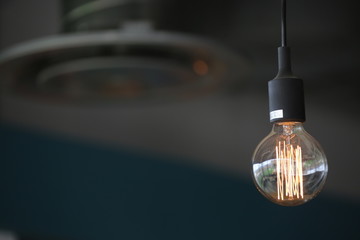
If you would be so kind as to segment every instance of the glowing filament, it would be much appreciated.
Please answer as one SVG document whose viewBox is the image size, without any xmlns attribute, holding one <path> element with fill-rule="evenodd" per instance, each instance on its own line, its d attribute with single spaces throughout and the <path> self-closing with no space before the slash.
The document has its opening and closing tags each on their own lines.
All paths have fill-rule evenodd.
<svg viewBox="0 0 360 240">
<path fill-rule="evenodd" d="M 289 144 L 285 144 L 285 141 L 277 143 L 279 144 L 276 147 L 276 156 L 277 178 L 277 197 L 279 200 L 299 198 L 304 198 L 303 193 L 303 180 L 302 157 L 302 153 L 300 145 L 295 148 Z"/>
</svg>

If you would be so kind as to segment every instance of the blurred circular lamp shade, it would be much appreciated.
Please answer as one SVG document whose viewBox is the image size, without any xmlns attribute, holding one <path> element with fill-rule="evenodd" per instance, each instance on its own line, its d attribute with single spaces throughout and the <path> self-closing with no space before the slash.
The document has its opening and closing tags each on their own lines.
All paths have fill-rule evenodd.
<svg viewBox="0 0 360 240">
<path fill-rule="evenodd" d="M 220 88 L 233 81 L 238 81 L 245 76 L 248 69 L 247 60 L 208 40 L 180 34 L 152 30 L 146 31 L 130 31 L 123 30 L 98 31 L 79 33 L 65 34 L 44 38 L 19 45 L 7 50 L 0 55 L 0 77 L 3 91 L 9 93 L 43 100 L 70 101 L 76 100 L 83 101 L 150 98 L 187 98 L 208 93 Z"/>
</svg>

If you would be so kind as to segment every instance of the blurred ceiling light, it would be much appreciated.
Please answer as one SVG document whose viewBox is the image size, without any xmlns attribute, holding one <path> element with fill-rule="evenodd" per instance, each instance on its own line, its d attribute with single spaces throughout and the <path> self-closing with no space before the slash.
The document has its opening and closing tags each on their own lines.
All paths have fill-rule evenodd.
<svg viewBox="0 0 360 240">
<path fill-rule="evenodd" d="M 201 76 L 206 75 L 208 73 L 209 69 L 208 65 L 205 61 L 201 60 L 196 60 L 193 64 L 193 68 L 195 73 Z"/>
<path fill-rule="evenodd" d="M 244 77 L 248 71 L 247 60 L 215 43 L 208 40 L 178 33 L 155 30 L 152 26 L 151 13 L 155 11 L 151 0 L 103 0 L 101 1 L 86 1 L 80 5 L 73 1 L 64 1 L 64 31 L 69 33 L 41 39 L 25 43 L 7 50 L 0 55 L 0 76 L 3 90 L 11 93 L 34 97 L 40 99 L 67 101 L 77 100 L 81 101 L 111 99 L 122 99 L 170 97 L 178 98 L 202 94 L 221 87 L 233 81 Z"/>
</svg>

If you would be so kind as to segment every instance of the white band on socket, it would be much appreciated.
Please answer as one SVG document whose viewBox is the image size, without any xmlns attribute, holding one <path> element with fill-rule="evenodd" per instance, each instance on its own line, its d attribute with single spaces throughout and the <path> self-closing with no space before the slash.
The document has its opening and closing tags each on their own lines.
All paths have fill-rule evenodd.
<svg viewBox="0 0 360 240">
<path fill-rule="evenodd" d="M 270 112 L 270 120 L 281 118 L 283 118 L 283 109 L 278 109 L 280 110 L 275 110 Z"/>
</svg>

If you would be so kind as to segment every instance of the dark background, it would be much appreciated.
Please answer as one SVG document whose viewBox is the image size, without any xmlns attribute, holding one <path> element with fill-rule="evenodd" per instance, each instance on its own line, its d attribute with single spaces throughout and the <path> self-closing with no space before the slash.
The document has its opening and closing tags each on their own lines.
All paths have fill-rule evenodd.
<svg viewBox="0 0 360 240">
<path fill-rule="evenodd" d="M 249 76 L 239 80 L 240 85 L 225 87 L 226 91 L 215 91 L 211 94 L 183 101 L 170 101 L 79 105 L 75 104 L 54 104 L 12 94 L 2 95 L 0 138 L 1 143 L 0 206 L 0 229 L 14 232 L 26 239 L 280 239 L 290 237 L 294 239 L 359 239 L 360 189 L 359 169 L 360 97 L 358 88 L 359 18 L 357 1 L 288 1 L 288 41 L 293 53 L 293 67 L 295 74 L 304 79 L 307 114 L 306 130 L 320 141 L 326 152 L 329 164 L 328 180 L 324 190 L 316 199 L 303 206 L 290 208 L 273 205 L 257 192 L 251 181 L 251 155 L 257 144 L 270 130 L 267 105 L 267 81 L 275 76 L 277 65 L 276 52 L 280 37 L 280 1 L 175 1 L 158 1 L 156 8 L 156 28 L 163 30 L 192 34 L 214 40 L 248 60 L 250 72 Z M 16 44 L 43 37 L 61 34 L 62 3 L 54 0 L 0 0 L 0 49 L 5 50 Z"/>
</svg>

